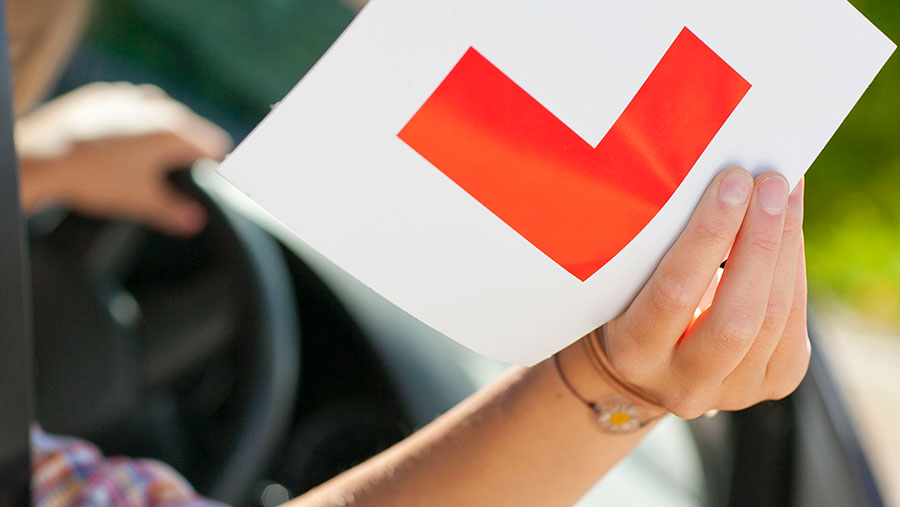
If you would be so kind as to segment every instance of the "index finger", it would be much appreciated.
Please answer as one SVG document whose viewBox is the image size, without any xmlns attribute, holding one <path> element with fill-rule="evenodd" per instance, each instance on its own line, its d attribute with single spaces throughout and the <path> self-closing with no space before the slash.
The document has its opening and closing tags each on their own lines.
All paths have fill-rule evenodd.
<svg viewBox="0 0 900 507">
<path fill-rule="evenodd" d="M 621 325 L 627 326 L 630 349 L 641 355 L 649 349 L 657 350 L 661 347 L 672 348 L 688 326 L 701 299 L 735 239 L 745 215 L 754 183 L 752 176 L 745 169 L 734 168 L 723 171 L 715 178 L 702 198 L 684 231 L 660 263 L 656 270 L 623 317 Z"/>
</svg>

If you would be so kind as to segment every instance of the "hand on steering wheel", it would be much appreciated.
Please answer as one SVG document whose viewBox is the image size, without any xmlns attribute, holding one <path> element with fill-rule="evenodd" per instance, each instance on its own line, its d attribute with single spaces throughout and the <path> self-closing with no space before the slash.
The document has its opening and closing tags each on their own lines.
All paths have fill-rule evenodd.
<svg viewBox="0 0 900 507">
<path fill-rule="evenodd" d="M 22 160 L 22 196 L 26 211 L 32 211 L 44 203 L 55 202 L 96 218 L 117 218 L 134 220 L 175 236 L 193 236 L 205 227 L 207 217 L 204 208 L 195 201 L 171 189 L 166 180 L 167 173 L 174 168 L 189 167 L 200 158 L 222 159 L 231 147 L 231 140 L 224 131 L 169 97 L 158 88 L 146 85 L 138 86 L 126 83 L 95 83 L 78 89 L 50 102 L 18 120 L 16 127 L 17 147 Z"/>
</svg>

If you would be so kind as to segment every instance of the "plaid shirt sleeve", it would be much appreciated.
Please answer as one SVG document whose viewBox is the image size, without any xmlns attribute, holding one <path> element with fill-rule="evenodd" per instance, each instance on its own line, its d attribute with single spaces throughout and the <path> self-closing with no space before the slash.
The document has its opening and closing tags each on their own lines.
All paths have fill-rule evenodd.
<svg viewBox="0 0 900 507">
<path fill-rule="evenodd" d="M 41 507 L 83 506 L 210 507 L 218 507 L 223 504 L 204 499 L 197 494 L 184 478 L 167 465 L 152 459 L 105 458 L 94 445 L 78 439 L 48 435 L 38 428 L 33 428 L 31 433 L 32 453 L 32 488 L 34 505 Z"/>
</svg>

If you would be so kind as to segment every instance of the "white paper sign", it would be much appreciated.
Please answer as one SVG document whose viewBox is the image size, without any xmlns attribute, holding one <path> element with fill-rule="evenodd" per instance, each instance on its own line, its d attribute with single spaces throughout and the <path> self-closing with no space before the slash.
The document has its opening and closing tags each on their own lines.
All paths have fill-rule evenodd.
<svg viewBox="0 0 900 507">
<path fill-rule="evenodd" d="M 737 164 L 756 172 L 778 170 L 797 183 L 896 47 L 844 0 L 671 1 L 543 0 L 374 0 L 303 80 L 220 167 L 219 171 L 306 242 L 377 292 L 438 331 L 489 357 L 519 364 L 534 364 L 617 315 L 626 307 L 685 224 L 706 186 L 720 169 Z"/>
</svg>

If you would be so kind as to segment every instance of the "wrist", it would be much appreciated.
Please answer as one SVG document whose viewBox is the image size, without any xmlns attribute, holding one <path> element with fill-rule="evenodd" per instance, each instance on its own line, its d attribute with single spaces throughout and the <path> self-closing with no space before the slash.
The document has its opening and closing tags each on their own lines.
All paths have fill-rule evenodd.
<svg viewBox="0 0 900 507">
<path fill-rule="evenodd" d="M 639 389 L 623 380 L 612 368 L 607 359 L 599 337 L 593 332 L 559 353 L 553 359 L 557 364 L 559 376 L 570 392 L 593 412 L 604 429 L 611 432 L 628 432 L 651 425 L 669 412 Z"/>
<path fill-rule="evenodd" d="M 608 380 L 599 375 L 586 350 L 585 344 L 586 336 L 558 353 L 560 366 L 569 382 L 576 391 L 585 398 L 591 400 L 598 400 L 618 393 Z"/>
</svg>

